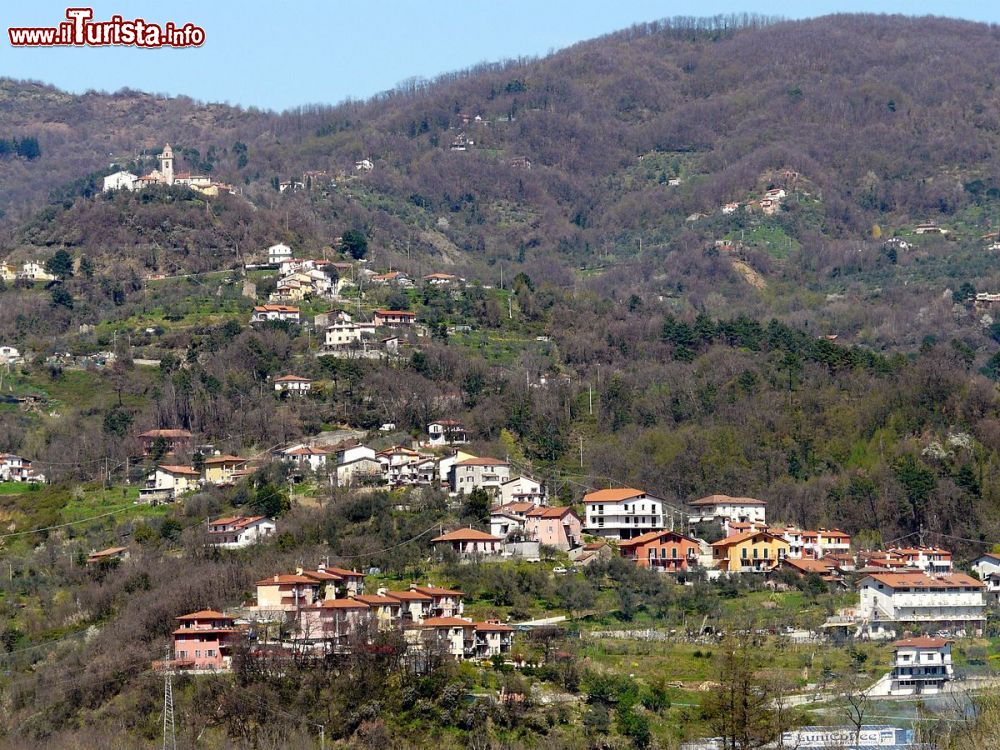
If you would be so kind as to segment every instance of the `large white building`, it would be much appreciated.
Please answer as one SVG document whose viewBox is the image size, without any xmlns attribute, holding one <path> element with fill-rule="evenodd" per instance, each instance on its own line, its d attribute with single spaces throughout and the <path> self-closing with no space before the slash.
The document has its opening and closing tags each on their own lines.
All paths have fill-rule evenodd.
<svg viewBox="0 0 1000 750">
<path fill-rule="evenodd" d="M 1000 554 L 992 553 L 986 553 L 981 556 L 972 563 L 971 568 L 977 574 L 979 578 L 984 584 L 991 598 L 995 600 L 1000 597 Z"/>
<path fill-rule="evenodd" d="M 648 494 L 642 490 L 631 488 L 612 488 L 589 493 L 584 496 L 585 514 L 584 532 L 598 536 L 622 539 L 628 539 L 651 531 L 664 529 L 668 523 L 664 513 L 664 501 Z"/>
<path fill-rule="evenodd" d="M 138 176 L 128 171 L 121 170 L 103 178 L 103 191 L 107 192 L 120 189 L 133 190 Z"/>
<path fill-rule="evenodd" d="M 755 523 L 766 523 L 766 502 L 748 497 L 732 497 L 725 495 L 715 494 L 688 503 L 691 509 L 689 521 L 692 525 L 703 522 L 716 521 L 724 524 L 728 521 Z"/>
<path fill-rule="evenodd" d="M 886 631 L 904 625 L 932 630 L 945 629 L 952 631 L 981 632 L 985 621 L 984 583 L 965 574 L 929 575 L 919 570 L 868 574 L 857 583 L 860 593 L 859 615 L 873 632 Z"/>
<path fill-rule="evenodd" d="M 215 519 L 208 522 L 207 532 L 211 544 L 216 547 L 226 549 L 242 548 L 273 536 L 276 530 L 276 523 L 269 518 L 261 516 L 245 517 L 239 516 Z"/>
<path fill-rule="evenodd" d="M 894 643 L 894 658 L 889 689 L 889 695 L 915 695 L 940 693 L 946 683 L 954 678 L 951 648 L 951 642 L 945 639 L 918 637 L 898 641 Z"/>
</svg>

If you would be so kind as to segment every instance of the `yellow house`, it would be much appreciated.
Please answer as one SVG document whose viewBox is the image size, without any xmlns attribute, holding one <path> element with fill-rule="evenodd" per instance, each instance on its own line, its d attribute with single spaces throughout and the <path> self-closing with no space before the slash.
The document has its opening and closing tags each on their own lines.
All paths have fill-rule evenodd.
<svg viewBox="0 0 1000 750">
<path fill-rule="evenodd" d="M 247 459 L 229 455 L 210 456 L 204 460 L 203 478 L 206 482 L 217 485 L 232 483 L 234 473 L 247 463 Z"/>
<path fill-rule="evenodd" d="M 766 572 L 776 567 L 788 554 L 790 547 L 789 543 L 781 538 L 760 530 L 752 530 L 733 535 L 711 544 L 713 557 L 719 570 L 726 572 Z"/>
</svg>

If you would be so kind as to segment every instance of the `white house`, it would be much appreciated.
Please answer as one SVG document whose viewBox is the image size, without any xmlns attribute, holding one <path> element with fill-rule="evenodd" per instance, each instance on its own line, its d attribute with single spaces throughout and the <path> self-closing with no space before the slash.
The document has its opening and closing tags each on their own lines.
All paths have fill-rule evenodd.
<svg viewBox="0 0 1000 750">
<path fill-rule="evenodd" d="M 732 497 L 725 495 L 716 494 L 693 501 L 689 503 L 691 510 L 688 522 L 693 525 L 701 522 L 712 521 L 718 521 L 724 525 L 726 521 L 736 521 L 748 523 L 766 523 L 766 502 L 757 499 L 745 497 Z"/>
<path fill-rule="evenodd" d="M 282 451 L 282 455 L 288 460 L 294 463 L 300 468 L 307 468 L 313 471 L 319 471 L 327 466 L 328 452 L 322 449 L 303 445 L 299 445 Z"/>
<path fill-rule="evenodd" d="M 43 266 L 36 262 L 27 262 L 23 264 L 22 269 L 19 275 L 22 278 L 34 281 L 52 281 L 58 278 L 54 275 L 46 272 Z"/>
<path fill-rule="evenodd" d="M 457 420 L 449 419 L 445 419 L 429 423 L 427 430 L 428 436 L 428 444 L 436 446 L 454 444 L 464 444 L 468 442 L 466 430 L 463 424 Z"/>
<path fill-rule="evenodd" d="M 946 683 L 954 678 L 951 648 L 951 641 L 937 638 L 917 637 L 894 642 L 894 654 L 889 691 L 889 695 L 923 695 L 940 693 Z"/>
<path fill-rule="evenodd" d="M 370 172 L 373 170 L 374 166 L 373 162 L 366 158 L 355 162 L 355 170 L 363 172 Z"/>
<path fill-rule="evenodd" d="M 214 547 L 229 549 L 241 548 L 271 537 L 275 534 L 276 524 L 272 519 L 261 516 L 246 517 L 238 516 L 221 518 L 209 521 L 207 532 L 211 543 Z"/>
<path fill-rule="evenodd" d="M 14 454 L 0 454 L 0 481 L 11 481 L 34 482 L 45 483 L 45 475 L 35 474 L 32 468 L 32 462 L 29 460 Z"/>
<path fill-rule="evenodd" d="M 984 583 L 964 574 L 928 575 L 920 570 L 869 574 L 859 581 L 860 601 L 858 612 L 872 632 L 882 632 L 904 625 L 937 630 L 966 631 L 981 633 L 985 620 Z"/>
<path fill-rule="evenodd" d="M 502 484 L 500 488 L 500 500 L 501 504 L 529 502 L 537 506 L 546 504 L 546 493 L 544 485 L 540 482 L 528 476 L 520 476 L 511 478 Z"/>
<path fill-rule="evenodd" d="M 508 462 L 490 457 L 474 457 L 456 462 L 451 469 L 450 482 L 452 491 L 458 494 L 468 494 L 478 488 L 499 492 L 500 488 L 510 477 L 510 466 Z"/>
<path fill-rule="evenodd" d="M 160 498 L 172 500 L 184 493 L 195 489 L 200 485 L 201 473 L 190 466 L 172 465 L 159 465 L 147 478 L 145 486 L 140 489 L 140 500 L 151 500 Z"/>
<path fill-rule="evenodd" d="M 103 192 L 107 192 L 120 189 L 133 190 L 135 186 L 138 176 L 127 171 L 121 170 L 103 178 Z"/>
<path fill-rule="evenodd" d="M 503 554 L 503 539 L 485 532 L 470 528 L 458 529 L 441 535 L 431 540 L 435 548 L 448 547 L 462 557 L 476 556 L 498 556 Z"/>
<path fill-rule="evenodd" d="M 274 390 L 277 392 L 288 392 L 292 394 L 303 396 L 307 394 L 311 389 L 313 380 L 295 375 L 285 375 L 274 379 Z"/>
<path fill-rule="evenodd" d="M 584 532 L 598 536 L 622 539 L 628 539 L 648 532 L 665 528 L 664 503 L 661 499 L 648 495 L 645 491 L 632 488 L 611 488 L 586 494 L 583 499 L 585 507 L 585 517 Z"/>
<path fill-rule="evenodd" d="M 0 345 L 0 364 L 16 364 L 21 362 L 22 358 L 18 349 L 12 346 Z"/>
<path fill-rule="evenodd" d="M 277 265 L 292 258 L 292 249 L 285 244 L 279 243 L 268 248 L 268 263 L 271 264 Z"/>
<path fill-rule="evenodd" d="M 506 539 L 509 534 L 518 533 L 525 534 L 526 516 L 518 511 L 519 507 L 501 506 L 491 510 L 490 523 L 490 534 L 501 539 Z"/>
<path fill-rule="evenodd" d="M 952 553 L 948 550 L 936 547 L 914 546 L 916 547 L 891 547 L 886 550 L 888 557 L 896 557 L 904 561 L 907 567 L 914 568 L 929 573 L 950 573 L 953 569 Z"/>
<path fill-rule="evenodd" d="M 363 333 L 363 326 L 350 322 L 338 322 L 328 326 L 327 325 L 325 337 L 325 347 L 335 349 L 348 347 L 360 343 Z M 374 326 L 371 331 L 374 333 Z"/>
<path fill-rule="evenodd" d="M 298 307 L 278 304 L 267 304 L 265 305 L 255 306 L 251 318 L 251 323 L 256 323 L 268 321 L 278 321 L 298 323 L 300 320 L 300 311 Z"/>
<path fill-rule="evenodd" d="M 1000 554 L 996 553 L 986 553 L 979 557 L 972 563 L 971 568 L 978 575 L 979 579 L 983 582 L 990 597 L 995 601 L 1000 597 Z"/>
</svg>

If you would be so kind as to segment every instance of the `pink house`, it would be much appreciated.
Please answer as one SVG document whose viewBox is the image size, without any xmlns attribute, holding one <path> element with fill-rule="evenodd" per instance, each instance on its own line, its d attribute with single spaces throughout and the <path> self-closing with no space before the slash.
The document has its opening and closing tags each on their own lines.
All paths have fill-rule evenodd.
<svg viewBox="0 0 1000 750">
<path fill-rule="evenodd" d="M 173 631 L 174 647 L 174 661 L 176 667 L 202 670 L 228 670 L 231 666 L 232 650 L 241 635 L 235 627 L 233 619 L 217 611 L 203 610 L 176 618 L 178 622 L 178 628 Z"/>
<path fill-rule="evenodd" d="M 357 629 L 368 623 L 370 608 L 368 604 L 352 599 L 334 599 L 319 602 L 315 605 L 304 607 L 298 610 L 298 622 L 299 638 L 304 641 L 329 643 L 334 649 L 347 647 L 351 636 Z"/>
<path fill-rule="evenodd" d="M 568 550 L 574 547 L 579 543 L 582 533 L 582 520 L 570 507 L 536 507 L 526 513 L 525 529 L 527 536 L 543 545 L 554 547 L 561 550 Z"/>
</svg>

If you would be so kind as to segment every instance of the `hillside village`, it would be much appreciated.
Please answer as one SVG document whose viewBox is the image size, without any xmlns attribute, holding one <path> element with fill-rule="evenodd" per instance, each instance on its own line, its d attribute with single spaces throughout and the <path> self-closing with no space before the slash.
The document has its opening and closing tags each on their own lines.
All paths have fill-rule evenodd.
<svg viewBox="0 0 1000 750">
<path fill-rule="evenodd" d="M 848 15 L 793 23 L 747 15 L 650 23 L 539 58 L 487 64 L 431 82 L 414 79 L 373 100 L 275 113 L 127 91 L 77 96 L 25 81 L 0 84 L 0 104 L 10 122 L 0 146 L 0 658 L 0 748 L 148 747 L 493 750 L 749 750 L 753 748 L 972 750 L 1000 745 L 1000 341 L 995 113 L 989 96 L 1000 57 L 991 27 L 950 20 Z"/>
</svg>

